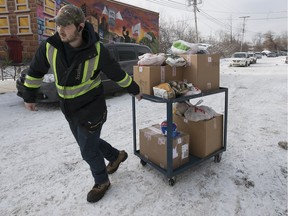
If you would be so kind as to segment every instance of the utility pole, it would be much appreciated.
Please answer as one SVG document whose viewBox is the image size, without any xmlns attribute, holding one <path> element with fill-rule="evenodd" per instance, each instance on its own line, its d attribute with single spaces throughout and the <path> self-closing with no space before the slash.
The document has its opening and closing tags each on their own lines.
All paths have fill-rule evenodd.
<svg viewBox="0 0 288 216">
<path fill-rule="evenodd" d="M 197 10 L 197 0 L 193 0 L 194 14 L 195 23 L 196 35 L 196 41 L 198 44 L 198 34 L 197 19 L 197 14 L 196 16 Z"/>
<path fill-rule="evenodd" d="M 196 41 L 198 44 L 198 33 L 197 18 L 197 11 L 199 12 L 198 8 L 197 7 L 197 0 L 188 0 L 188 7 L 191 6 L 191 2 L 193 1 L 193 5 L 192 3 L 194 10 L 194 17 L 195 23 L 196 37 Z M 201 2 L 203 1 L 199 2 L 199 4 L 203 3 Z"/>
<path fill-rule="evenodd" d="M 230 23 L 231 21 L 230 28 L 230 41 L 232 44 L 233 40 L 233 31 L 232 24 L 233 26 L 232 21 L 232 14 L 230 17 Z"/>
<path fill-rule="evenodd" d="M 242 33 L 241 46 L 240 50 L 242 53 L 242 50 L 244 39 L 245 28 L 245 24 L 246 18 L 249 18 L 251 16 L 243 16 L 238 18 L 243 18 L 243 28 Z"/>
</svg>

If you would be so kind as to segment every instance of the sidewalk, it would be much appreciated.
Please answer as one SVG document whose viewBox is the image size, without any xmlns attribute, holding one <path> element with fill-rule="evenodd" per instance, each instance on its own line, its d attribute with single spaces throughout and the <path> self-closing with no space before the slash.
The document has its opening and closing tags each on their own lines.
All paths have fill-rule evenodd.
<svg viewBox="0 0 288 216">
<path fill-rule="evenodd" d="M 16 81 L 12 79 L 11 80 L 7 80 L 1 81 L 0 79 L 0 94 L 3 94 L 9 92 L 17 92 L 16 85 Z"/>
</svg>

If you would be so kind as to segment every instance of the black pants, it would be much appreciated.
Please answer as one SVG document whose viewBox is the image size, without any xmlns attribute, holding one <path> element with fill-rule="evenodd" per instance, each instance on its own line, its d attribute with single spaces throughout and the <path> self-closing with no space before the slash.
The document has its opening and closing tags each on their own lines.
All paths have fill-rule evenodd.
<svg viewBox="0 0 288 216">
<path fill-rule="evenodd" d="M 72 132 L 80 148 L 81 153 L 82 157 L 89 165 L 96 184 L 101 184 L 108 180 L 108 174 L 107 176 L 106 166 L 104 158 L 109 161 L 115 161 L 119 154 L 119 150 L 113 147 L 107 142 L 101 139 L 100 136 L 102 127 L 102 123 L 95 128 L 94 128 L 93 132 L 89 131 L 86 127 L 81 124 L 72 121 L 69 124 Z"/>
</svg>

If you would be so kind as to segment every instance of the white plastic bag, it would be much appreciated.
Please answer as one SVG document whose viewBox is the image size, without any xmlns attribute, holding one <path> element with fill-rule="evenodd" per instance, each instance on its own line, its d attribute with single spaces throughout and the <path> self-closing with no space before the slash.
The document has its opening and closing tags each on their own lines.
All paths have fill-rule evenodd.
<svg viewBox="0 0 288 216">
<path fill-rule="evenodd" d="M 143 66 L 150 66 L 154 65 L 156 66 L 160 66 L 164 63 L 166 58 L 164 53 L 153 54 L 151 53 L 146 53 L 138 57 L 139 58 L 138 65 Z"/>
<path fill-rule="evenodd" d="M 185 102 L 178 102 L 174 104 L 174 112 L 175 114 L 180 116 L 184 116 L 184 113 L 188 110 L 190 106 Z"/>
<path fill-rule="evenodd" d="M 185 118 L 188 120 L 196 122 L 203 120 L 208 120 L 216 116 L 217 114 L 213 109 L 207 106 L 197 106 L 191 105 L 184 114 Z"/>
<path fill-rule="evenodd" d="M 165 61 L 166 63 L 172 67 L 180 67 L 185 66 L 187 62 L 186 61 L 184 58 L 176 55 L 171 55 L 167 57 Z"/>
<path fill-rule="evenodd" d="M 171 50 L 173 53 L 174 54 L 196 54 L 199 50 L 199 48 L 197 44 L 190 43 L 182 40 L 178 40 L 174 42 L 173 43 L 171 49 Z"/>
</svg>

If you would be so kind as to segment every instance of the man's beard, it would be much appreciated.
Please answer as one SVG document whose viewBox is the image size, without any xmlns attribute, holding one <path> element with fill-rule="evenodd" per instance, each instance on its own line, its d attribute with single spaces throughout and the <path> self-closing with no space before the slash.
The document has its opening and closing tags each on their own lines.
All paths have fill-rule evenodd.
<svg viewBox="0 0 288 216">
<path fill-rule="evenodd" d="M 59 34 L 62 42 L 67 43 L 72 43 L 77 40 L 80 36 L 79 32 L 76 30 L 73 32 L 74 33 L 68 36 L 64 33 L 65 34 Z"/>
</svg>

